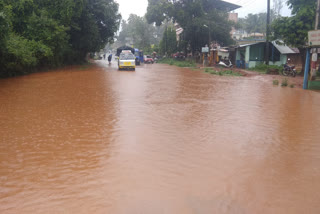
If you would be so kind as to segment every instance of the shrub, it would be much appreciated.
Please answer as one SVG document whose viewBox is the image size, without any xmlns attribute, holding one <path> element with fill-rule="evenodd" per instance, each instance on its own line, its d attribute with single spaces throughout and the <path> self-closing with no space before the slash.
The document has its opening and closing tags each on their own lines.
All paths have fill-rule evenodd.
<svg viewBox="0 0 320 214">
<path fill-rule="evenodd" d="M 296 86 L 294 84 L 290 84 L 290 87 L 293 88 Z"/>
<path fill-rule="evenodd" d="M 224 75 L 227 76 L 241 76 L 243 75 L 237 72 L 232 71 L 232 70 L 217 71 L 210 69 L 212 68 L 206 68 L 205 71 L 207 73 L 211 73 L 209 74 L 224 76 Z"/>
<path fill-rule="evenodd" d="M 253 68 L 248 69 L 254 71 L 256 71 L 262 73 L 269 73 L 269 70 L 278 70 L 279 74 L 281 74 L 283 69 L 283 67 L 282 66 L 272 65 L 260 64 Z"/>
<path fill-rule="evenodd" d="M 279 81 L 277 80 L 273 80 L 273 85 L 279 85 Z"/>
<path fill-rule="evenodd" d="M 285 87 L 288 86 L 288 79 L 286 78 L 284 78 L 281 83 L 281 86 Z"/>
<path fill-rule="evenodd" d="M 180 67 L 196 67 L 196 65 L 194 61 L 190 61 L 184 60 L 186 61 L 181 61 L 170 58 L 165 58 L 160 60 L 159 59 L 158 63 L 168 64 L 170 65 L 174 65 Z"/>
</svg>

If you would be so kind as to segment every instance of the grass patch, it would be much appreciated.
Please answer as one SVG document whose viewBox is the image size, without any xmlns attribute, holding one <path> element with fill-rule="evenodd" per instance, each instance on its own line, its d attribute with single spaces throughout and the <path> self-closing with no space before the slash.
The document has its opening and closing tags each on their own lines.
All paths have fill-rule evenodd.
<svg viewBox="0 0 320 214">
<path fill-rule="evenodd" d="M 165 58 L 158 61 L 158 63 L 173 65 L 180 67 L 196 67 L 196 65 L 195 61 L 191 61 L 187 60 L 182 61 L 169 58 Z"/>
<path fill-rule="evenodd" d="M 294 88 L 296 86 L 294 84 L 290 84 L 290 88 Z"/>
<path fill-rule="evenodd" d="M 281 86 L 285 87 L 288 86 L 288 80 L 289 79 L 285 78 L 283 80 L 282 78 Z"/>
<path fill-rule="evenodd" d="M 79 70 L 86 70 L 90 68 L 93 64 L 89 62 L 86 62 L 84 63 L 79 66 Z"/>
<path fill-rule="evenodd" d="M 273 85 L 279 85 L 279 81 L 277 80 L 273 80 Z"/>
<path fill-rule="evenodd" d="M 232 70 L 216 71 L 210 68 L 205 68 L 205 72 L 208 73 L 215 75 L 226 76 L 241 76 L 243 75 L 237 72 L 232 71 Z"/>
<path fill-rule="evenodd" d="M 250 68 L 247 70 L 256 71 L 260 73 L 267 74 L 271 71 L 269 70 L 278 70 L 279 74 L 282 74 L 283 68 L 282 66 L 273 65 L 269 65 L 261 64 L 253 68 Z"/>
</svg>

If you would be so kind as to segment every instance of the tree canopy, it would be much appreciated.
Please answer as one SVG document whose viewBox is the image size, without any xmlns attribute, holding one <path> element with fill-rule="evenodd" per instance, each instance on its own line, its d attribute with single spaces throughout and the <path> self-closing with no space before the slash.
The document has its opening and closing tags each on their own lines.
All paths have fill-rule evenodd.
<svg viewBox="0 0 320 214">
<path fill-rule="evenodd" d="M 112 41 L 115 32 L 117 31 L 121 17 L 118 11 L 118 4 L 111 0 L 17 0 L 13 1 L 9 0 L 4 0 L 0 2 L 0 43 L 1 47 L 0 52 L 0 76 L 8 76 L 23 72 L 29 72 L 38 67 L 48 67 L 60 65 L 66 63 L 72 63 L 84 60 L 86 53 L 96 51 L 103 47 L 106 43 Z"/>
<path fill-rule="evenodd" d="M 308 37 L 308 31 L 312 30 L 314 29 L 314 25 L 316 6 L 316 0 L 288 0 L 287 4 L 292 11 L 292 17 L 281 17 L 277 19 L 273 22 L 271 27 L 273 32 L 273 39 L 280 39 L 286 44 L 295 47 L 299 48 L 301 55 L 303 64 L 302 67 L 304 67 L 305 57 L 306 50 L 305 49 Z"/>
<path fill-rule="evenodd" d="M 136 48 L 141 49 L 147 51 L 151 49 L 151 45 L 158 45 L 162 37 L 162 35 L 164 31 L 164 26 L 156 26 L 152 24 L 148 24 L 145 17 L 141 17 L 134 14 L 130 14 L 128 20 L 122 20 L 121 27 L 121 31 L 118 36 L 116 44 L 118 48 L 118 46 L 127 45 L 132 45 Z"/>
<path fill-rule="evenodd" d="M 165 54 L 170 55 L 176 51 L 177 50 L 177 46 L 176 31 L 174 27 L 172 26 L 167 26 L 163 34 L 162 40 L 160 41 L 159 48 L 160 54 L 165 55 Z"/>
<path fill-rule="evenodd" d="M 272 24 L 273 37 L 278 39 L 282 39 L 286 44 L 299 48 L 303 48 L 306 44 L 307 40 L 307 32 L 314 29 L 314 23 L 316 7 L 316 0 L 288 0 L 287 3 L 289 7 L 292 11 L 292 17 L 281 17 L 275 20 Z"/>
<path fill-rule="evenodd" d="M 192 0 L 194 1 L 186 0 L 175 1 L 161 0 L 148 0 L 148 5 L 146 18 L 149 23 L 156 23 L 156 25 L 160 25 L 167 19 L 171 20 L 175 23 L 178 23 L 184 30 L 180 42 L 186 41 L 187 46 L 193 51 L 198 50 L 210 41 L 215 41 L 223 45 L 227 45 L 232 43 L 230 32 L 234 23 L 228 21 L 228 13 L 214 9 L 212 3 L 207 0 Z"/>
</svg>

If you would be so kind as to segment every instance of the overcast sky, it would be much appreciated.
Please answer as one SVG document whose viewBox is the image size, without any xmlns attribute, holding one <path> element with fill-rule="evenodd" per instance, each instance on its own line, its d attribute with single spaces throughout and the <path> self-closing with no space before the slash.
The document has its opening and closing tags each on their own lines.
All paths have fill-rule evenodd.
<svg viewBox="0 0 320 214">
<path fill-rule="evenodd" d="M 143 16 L 146 12 L 146 11 L 148 4 L 148 0 L 114 0 L 119 3 L 119 9 L 123 19 L 127 20 L 129 16 L 131 13 L 139 15 L 139 16 Z M 247 14 L 252 13 L 266 12 L 267 4 L 267 0 L 224 0 L 227 2 L 233 3 L 242 6 L 241 8 L 234 11 L 235 12 L 239 14 L 239 17 L 245 17 Z M 290 12 L 286 5 L 284 3 L 284 7 L 281 12 L 283 16 L 289 16 Z M 273 4 L 273 0 L 270 0 L 271 4 L 271 9 Z"/>
</svg>

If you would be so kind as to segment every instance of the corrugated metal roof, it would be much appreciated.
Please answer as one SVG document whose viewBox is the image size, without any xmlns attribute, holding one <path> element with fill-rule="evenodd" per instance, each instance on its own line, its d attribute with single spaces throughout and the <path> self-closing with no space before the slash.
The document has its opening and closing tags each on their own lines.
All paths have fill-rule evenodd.
<svg viewBox="0 0 320 214">
<path fill-rule="evenodd" d="M 280 45 L 275 43 L 277 42 L 275 41 L 270 42 L 274 45 L 281 54 L 292 54 L 297 53 L 289 47 L 285 45 Z M 250 46 L 262 43 L 266 43 L 264 42 L 259 42 L 255 43 L 247 44 L 239 45 L 239 47 L 243 47 Z"/>
<path fill-rule="evenodd" d="M 241 7 L 241 6 L 228 2 L 220 0 L 209 0 L 206 2 L 204 2 L 204 8 L 209 10 L 211 9 L 215 9 L 228 12 L 235 10 Z"/>
<path fill-rule="evenodd" d="M 293 54 L 295 53 L 292 49 L 285 45 L 280 45 L 275 43 L 277 42 L 273 41 L 272 42 L 272 43 L 278 50 L 281 54 Z"/>
<path fill-rule="evenodd" d="M 239 47 L 243 47 L 250 46 L 262 43 L 265 43 L 263 42 L 255 42 L 257 43 L 253 43 L 247 44 L 239 45 Z"/>
</svg>

